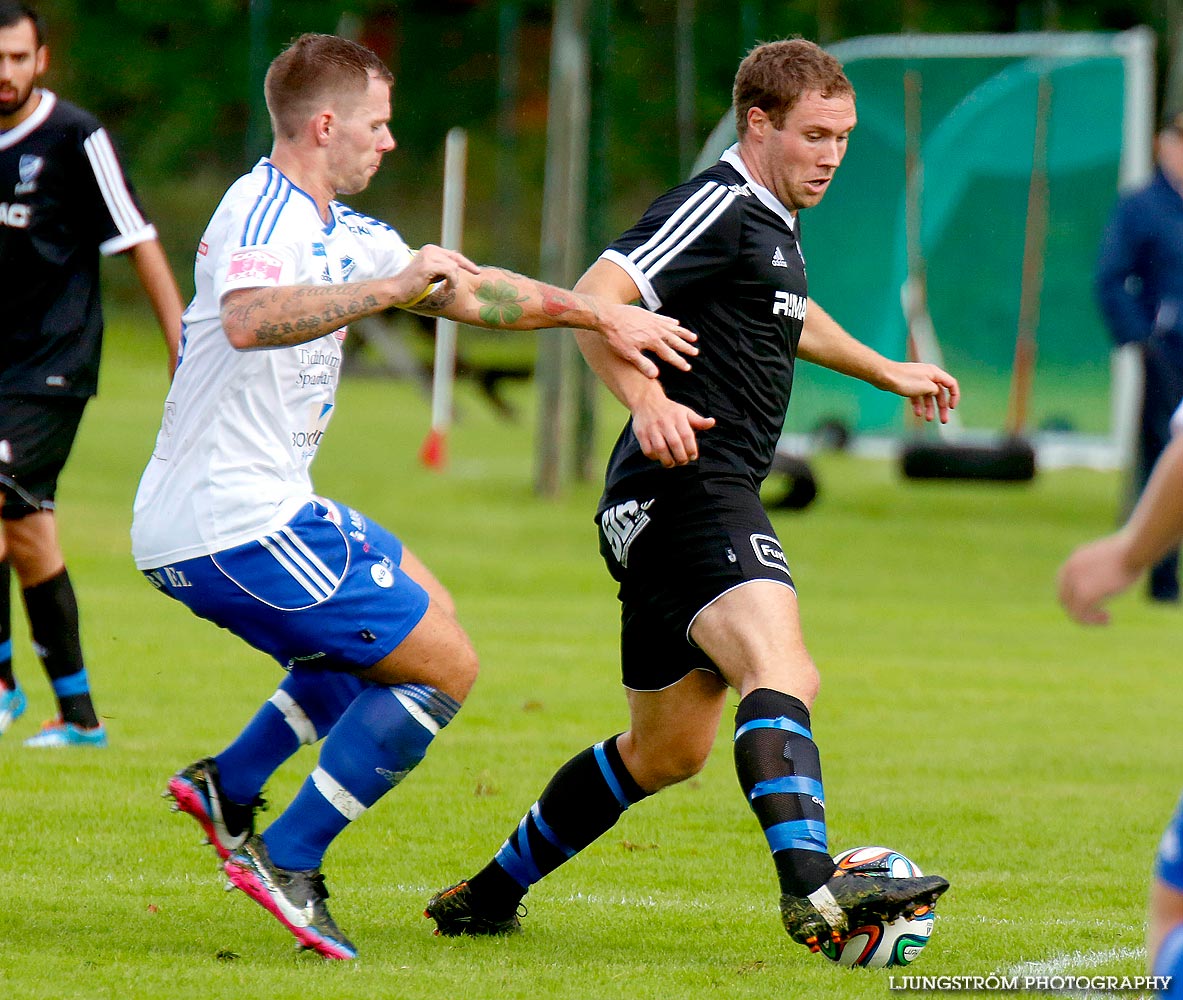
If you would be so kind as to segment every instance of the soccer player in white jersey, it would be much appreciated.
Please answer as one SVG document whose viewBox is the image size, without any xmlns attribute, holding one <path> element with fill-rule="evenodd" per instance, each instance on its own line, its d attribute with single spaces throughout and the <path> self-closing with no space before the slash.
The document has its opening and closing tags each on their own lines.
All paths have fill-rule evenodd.
<svg viewBox="0 0 1183 1000">
<path fill-rule="evenodd" d="M 50 64 L 42 20 L 31 5 L 0 0 L 0 262 L 2 266 L 4 321 L 0 337 L 0 647 L 0 735 L 26 711 L 27 695 L 15 678 L 11 656 L 10 561 L 19 582 L 33 640 L 57 701 L 57 714 L 23 745 L 46 748 L 106 746 L 107 733 L 95 709 L 81 646 L 78 607 L 57 534 L 55 490 L 87 404 L 97 390 L 103 328 L 99 281 L 101 256 L 125 255 L 132 261 L 159 320 L 173 365 L 181 326 L 182 300 L 154 227 L 145 220 L 107 132 L 93 115 L 36 84 Z"/>
<path fill-rule="evenodd" d="M 691 338 L 674 320 L 555 288 L 506 271 L 476 266 L 461 255 L 430 245 L 413 252 L 392 228 L 336 202 L 336 194 L 361 192 L 395 143 L 389 131 L 391 74 L 370 50 L 335 36 L 302 35 L 273 61 L 265 81 L 274 134 L 273 152 L 227 191 L 199 243 L 195 268 L 196 295 L 185 313 L 180 360 L 154 451 L 137 492 L 132 534 L 135 563 L 161 591 L 270 654 L 288 669 L 288 676 L 229 747 L 178 772 L 167 786 L 179 809 L 197 818 L 222 858 L 230 879 L 283 923 L 303 945 L 331 958 L 352 959 L 357 951 L 328 914 L 321 862 L 329 842 L 419 763 L 434 735 L 454 716 L 476 677 L 477 660 L 444 588 L 395 536 L 357 511 L 314 494 L 308 471 L 333 409 L 347 324 L 393 305 L 485 327 L 528 329 L 564 326 L 596 331 L 617 354 L 652 376 L 658 370 L 645 351 L 684 368 Z M 288 808 L 260 836 L 253 833 L 254 814 L 264 782 L 298 747 L 324 738 L 318 765 Z"/>
<path fill-rule="evenodd" d="M 1169 551 L 1178 547 L 1183 536 L 1183 406 L 1179 407 L 1171 421 L 1173 436 L 1153 467 L 1146 486 L 1126 524 L 1118 532 L 1081 545 L 1067 559 L 1058 573 L 1058 596 L 1063 607 L 1074 620 L 1086 625 L 1107 625 L 1111 619 L 1105 602 L 1136 584 Z M 1147 952 L 1152 975 L 1183 980 L 1183 803 L 1181 799 L 1160 841 L 1150 891 L 1147 936 Z"/>
</svg>

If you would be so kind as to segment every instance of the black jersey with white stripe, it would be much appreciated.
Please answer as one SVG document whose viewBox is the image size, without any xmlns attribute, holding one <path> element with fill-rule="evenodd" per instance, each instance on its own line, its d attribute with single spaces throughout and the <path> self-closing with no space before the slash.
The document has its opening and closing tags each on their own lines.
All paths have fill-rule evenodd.
<svg viewBox="0 0 1183 1000">
<path fill-rule="evenodd" d="M 146 223 L 107 134 L 98 121 L 87 112 L 42 89 L 37 109 L 25 121 L 0 135 L 0 268 L 5 319 L 0 332 L 0 394 L 90 396 L 96 392 L 102 333 L 99 278 L 99 255 L 118 253 L 155 236 L 155 229 Z"/>
<path fill-rule="evenodd" d="M 692 370 L 686 373 L 661 363 L 660 380 L 668 397 L 716 420 L 714 428 L 698 433 L 700 472 L 748 475 L 760 482 L 768 474 L 789 403 L 796 351 L 806 310 L 807 282 L 793 215 L 766 189 L 754 182 L 733 147 L 718 163 L 658 198 L 635 225 L 602 254 L 631 274 L 648 308 L 673 317 L 698 335 L 699 354 L 690 359 Z M 609 462 L 605 496 L 612 496 L 624 479 L 661 468 L 642 454 L 629 421 L 618 439 Z"/>
</svg>

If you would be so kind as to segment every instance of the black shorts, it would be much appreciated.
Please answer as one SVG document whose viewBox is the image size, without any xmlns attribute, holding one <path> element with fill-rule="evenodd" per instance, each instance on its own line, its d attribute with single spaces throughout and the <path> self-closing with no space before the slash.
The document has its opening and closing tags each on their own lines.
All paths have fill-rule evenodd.
<svg viewBox="0 0 1183 1000">
<path fill-rule="evenodd" d="M 52 510 L 59 476 L 70 453 L 88 398 L 18 395 L 4 398 L 0 405 L 0 490 L 5 500 L 0 515 L 4 520 L 17 520 L 39 510 Z"/>
<path fill-rule="evenodd" d="M 613 577 L 618 581 L 622 612 L 621 657 L 623 685 L 637 691 L 656 691 L 672 685 L 695 669 L 718 670 L 708 656 L 690 640 L 689 630 L 697 614 L 726 592 L 749 581 L 767 579 L 793 587 L 788 564 L 752 480 L 739 476 L 681 474 L 676 470 L 621 483 L 633 496 L 616 489 L 597 515 L 601 553 Z"/>
</svg>

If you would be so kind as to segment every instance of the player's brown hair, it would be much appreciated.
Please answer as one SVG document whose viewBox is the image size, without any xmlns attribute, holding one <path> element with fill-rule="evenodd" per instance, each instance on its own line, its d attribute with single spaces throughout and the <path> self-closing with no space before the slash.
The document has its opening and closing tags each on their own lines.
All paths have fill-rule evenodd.
<svg viewBox="0 0 1183 1000">
<path fill-rule="evenodd" d="M 292 139 L 326 99 L 364 95 L 371 75 L 393 84 L 393 75 L 377 55 L 367 48 L 347 39 L 331 35 L 307 33 L 298 37 L 272 61 L 266 75 L 264 85 L 265 97 L 276 138 Z"/>
<path fill-rule="evenodd" d="M 811 91 L 818 91 L 822 97 L 854 96 L 854 89 L 838 61 L 814 43 L 799 37 L 761 44 L 750 51 L 738 69 L 733 88 L 737 135 L 742 139 L 747 130 L 747 115 L 751 108 L 758 107 L 767 114 L 774 127 L 781 128 L 787 114 L 804 94 Z"/>
</svg>

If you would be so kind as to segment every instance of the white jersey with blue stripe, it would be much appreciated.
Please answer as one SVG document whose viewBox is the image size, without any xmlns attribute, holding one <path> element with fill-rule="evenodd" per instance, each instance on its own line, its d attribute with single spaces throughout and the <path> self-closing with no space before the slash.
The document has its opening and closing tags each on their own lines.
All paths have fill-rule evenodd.
<svg viewBox="0 0 1183 1000">
<path fill-rule="evenodd" d="M 180 363 L 166 402 L 156 445 L 137 492 L 132 530 L 132 548 L 137 567 L 145 569 L 216 552 L 258 538 L 285 523 L 299 506 L 314 496 L 309 469 L 334 408 L 345 328 L 295 347 L 238 351 L 230 345 L 220 322 L 222 296 L 236 289 L 361 281 L 398 274 L 413 254 L 394 229 L 334 201 L 326 225 L 313 200 L 265 158 L 228 189 L 202 236 L 195 261 L 195 296 L 184 313 Z"/>
</svg>

